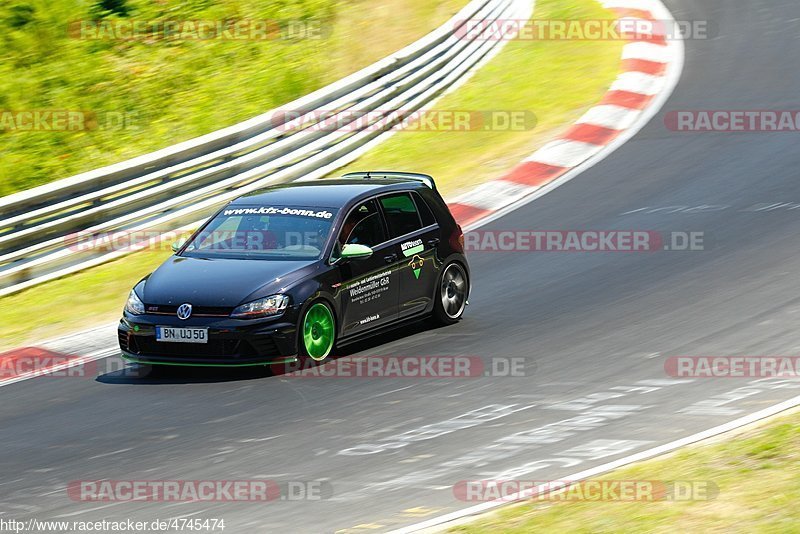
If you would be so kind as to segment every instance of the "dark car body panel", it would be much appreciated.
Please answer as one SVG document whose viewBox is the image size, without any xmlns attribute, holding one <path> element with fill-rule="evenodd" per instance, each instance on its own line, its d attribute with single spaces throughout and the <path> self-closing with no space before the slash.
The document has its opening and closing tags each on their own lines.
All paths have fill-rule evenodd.
<svg viewBox="0 0 800 534">
<path fill-rule="evenodd" d="M 279 186 L 238 198 L 224 208 L 264 205 L 325 207 L 338 210 L 320 260 L 280 261 L 217 258 L 209 259 L 182 256 L 180 251 L 137 285 L 135 290 L 145 306 L 145 315 L 134 315 L 125 310 L 119 328 L 120 347 L 127 358 L 146 363 L 197 365 L 252 365 L 292 360 L 298 353 L 299 323 L 306 309 L 313 301 L 324 300 L 333 309 L 338 342 L 343 344 L 403 321 L 422 317 L 433 312 L 436 285 L 441 267 L 449 261 L 458 261 L 469 272 L 463 249 L 454 239 L 461 231 L 438 192 L 421 183 L 400 179 L 330 180 Z M 368 200 L 401 193 L 410 193 L 416 203 L 423 201 L 435 219 L 431 224 L 373 246 L 373 255 L 368 259 L 331 262 L 338 234 L 351 211 Z M 235 307 L 274 294 L 284 294 L 290 297 L 289 307 L 280 316 L 255 319 L 236 319 L 229 316 Z M 156 326 L 208 328 L 209 344 L 175 344 L 154 341 Z M 182 303 L 191 303 L 195 312 L 186 320 L 179 319 L 175 312 Z M 383 222 L 386 227 L 386 214 L 383 210 Z"/>
<path fill-rule="evenodd" d="M 254 300 L 254 295 L 277 293 L 285 285 L 301 278 L 312 275 L 318 270 L 317 262 L 305 261 L 253 261 L 219 258 L 198 258 L 174 256 L 167 260 L 149 276 L 141 297 L 146 304 L 161 305 L 179 305 L 185 302 L 191 302 L 196 306 L 213 306 L 233 308 L 243 302 Z M 213 283 L 198 285 L 185 284 L 185 280 L 213 280 Z"/>
</svg>

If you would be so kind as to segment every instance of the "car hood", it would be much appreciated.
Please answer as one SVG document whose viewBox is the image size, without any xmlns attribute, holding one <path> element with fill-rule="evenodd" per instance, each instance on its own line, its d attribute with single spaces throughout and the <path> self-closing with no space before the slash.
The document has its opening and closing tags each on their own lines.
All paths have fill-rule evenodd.
<svg viewBox="0 0 800 534">
<path fill-rule="evenodd" d="M 185 303 L 190 303 L 195 306 L 220 307 L 231 307 L 284 290 L 292 283 L 314 272 L 318 266 L 316 261 L 281 261 L 226 259 L 210 259 L 173 256 L 148 277 L 145 283 L 142 299 L 146 305 L 179 305 Z"/>
</svg>

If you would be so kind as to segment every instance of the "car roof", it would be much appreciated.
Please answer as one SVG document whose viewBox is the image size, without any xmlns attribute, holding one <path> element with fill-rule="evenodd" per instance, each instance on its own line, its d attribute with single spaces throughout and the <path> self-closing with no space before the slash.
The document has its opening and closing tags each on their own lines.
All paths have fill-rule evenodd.
<svg viewBox="0 0 800 534">
<path fill-rule="evenodd" d="M 259 190 L 236 199 L 229 205 L 264 205 L 310 207 L 342 208 L 363 198 L 386 192 L 401 190 L 413 190 L 428 187 L 423 183 L 411 180 L 387 178 L 371 178 L 369 179 L 329 179 L 278 185 Z"/>
</svg>

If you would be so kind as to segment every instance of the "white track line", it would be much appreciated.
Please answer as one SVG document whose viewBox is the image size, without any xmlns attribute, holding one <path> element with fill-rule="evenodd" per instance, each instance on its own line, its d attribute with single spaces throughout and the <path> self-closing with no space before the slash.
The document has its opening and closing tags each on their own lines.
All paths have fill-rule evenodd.
<svg viewBox="0 0 800 534">
<path fill-rule="evenodd" d="M 634 71 L 630 71 L 621 73 L 611 86 L 610 91 L 621 91 L 634 92 L 651 96 L 661 93 L 664 90 L 665 78 L 661 76 L 656 76 Z"/>
<path fill-rule="evenodd" d="M 119 354 L 119 350 L 115 348 L 103 349 L 89 354 L 85 356 L 79 356 L 71 359 L 63 363 L 45 369 L 26 372 L 10 378 L 0 380 L 0 387 L 7 386 L 22 381 L 51 374 L 94 361 L 106 358 L 115 354 Z"/>
<path fill-rule="evenodd" d="M 537 187 L 524 185 L 502 180 L 492 180 L 481 185 L 453 200 L 453 202 L 465 204 L 482 209 L 489 210 L 495 210 L 504 206 L 536 191 Z"/>
<path fill-rule="evenodd" d="M 622 60 L 631 59 L 637 59 L 661 63 L 670 63 L 671 53 L 669 47 L 645 42 L 635 42 L 624 45 L 622 56 Z"/>
<path fill-rule="evenodd" d="M 599 105 L 595 106 L 586 112 L 577 122 L 577 124 L 589 124 L 615 130 L 624 130 L 633 126 L 636 122 L 641 114 L 641 110 L 633 109 L 610 104 L 608 105 Z"/>
<path fill-rule="evenodd" d="M 604 147 L 600 145 L 564 139 L 559 139 L 548 143 L 543 146 L 525 161 L 532 161 L 557 167 L 570 168 L 578 165 L 587 158 L 589 154 L 594 155 L 600 152 Z"/>
<path fill-rule="evenodd" d="M 729 432 L 796 407 L 800 405 L 800 395 L 773 406 L 707 430 L 634 454 L 564 477 L 559 477 L 559 481 L 568 482 L 577 482 L 604 474 L 608 472 L 633 463 L 653 458 L 657 456 L 672 452 L 683 447 Z M 406 534 L 423 530 L 444 528 L 445 524 L 471 516 L 484 513 L 512 502 L 525 500 L 545 490 L 543 485 L 507 496 L 500 500 L 487 502 L 392 531 L 388 534 Z"/>
</svg>

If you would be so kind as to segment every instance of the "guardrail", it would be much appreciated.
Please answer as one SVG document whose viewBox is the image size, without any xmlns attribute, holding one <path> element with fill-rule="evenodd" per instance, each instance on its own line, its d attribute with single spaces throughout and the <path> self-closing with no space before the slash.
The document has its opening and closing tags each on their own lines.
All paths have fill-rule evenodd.
<svg viewBox="0 0 800 534">
<path fill-rule="evenodd" d="M 275 110 L 223 130 L 147 155 L 16 194 L 0 198 L 0 296 L 113 259 L 136 250 L 136 242 L 128 250 L 114 251 L 78 248 L 83 235 L 117 231 L 136 232 L 160 226 L 174 228 L 192 226 L 231 199 L 271 183 L 319 178 L 351 161 L 393 133 L 390 127 L 429 105 L 442 94 L 466 80 L 475 67 L 498 50 L 506 40 L 482 39 L 463 30 L 465 22 L 528 18 L 532 9 L 532 0 L 473 0 L 442 26 L 401 51 L 343 79 Z M 336 129 L 315 128 L 321 112 L 335 112 Z M 369 113 L 367 122 L 361 115 Z"/>
</svg>

